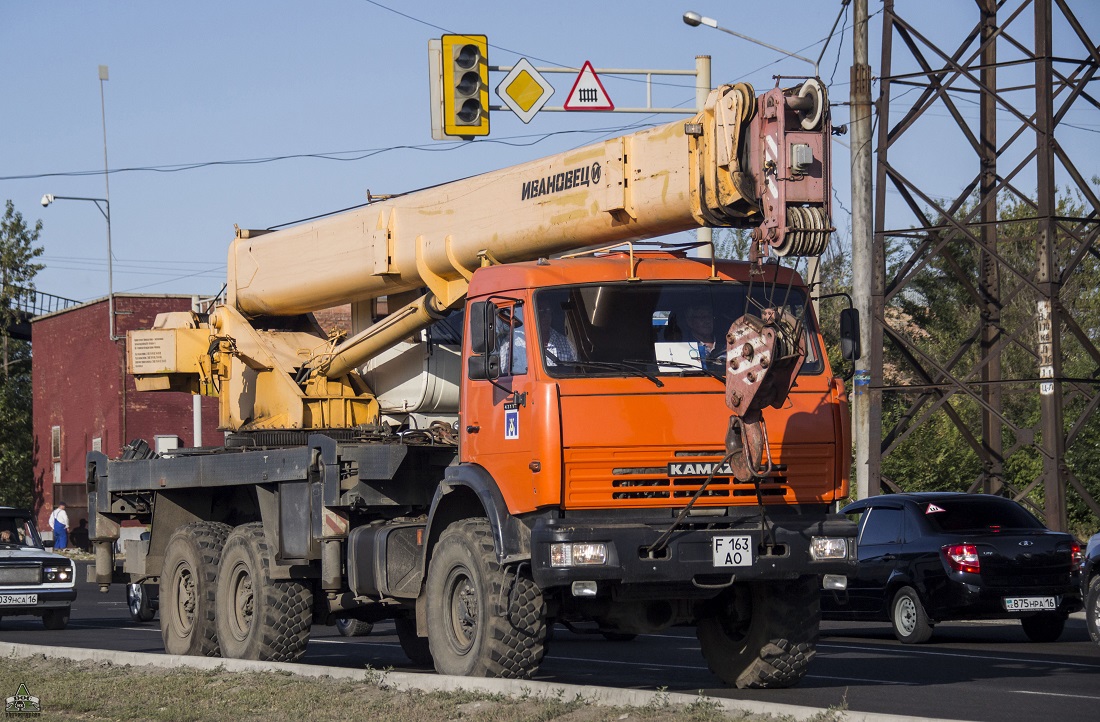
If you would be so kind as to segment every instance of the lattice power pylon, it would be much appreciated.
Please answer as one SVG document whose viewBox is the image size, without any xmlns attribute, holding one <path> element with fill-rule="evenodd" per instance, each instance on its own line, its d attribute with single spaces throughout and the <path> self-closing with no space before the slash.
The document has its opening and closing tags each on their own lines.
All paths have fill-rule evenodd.
<svg viewBox="0 0 1100 722">
<path fill-rule="evenodd" d="M 963 440 L 968 489 L 1009 495 L 1030 506 L 1052 529 L 1067 529 L 1067 503 L 1085 507 L 1100 518 L 1100 468 L 1089 468 L 1080 445 L 1100 441 L 1100 251 L 1096 174 L 1100 172 L 1099 85 L 1100 51 L 1068 0 L 975 0 L 973 25 L 948 27 L 933 4 L 884 2 L 877 124 L 870 379 L 872 415 L 870 444 L 871 491 L 906 488 L 905 478 L 890 478 L 890 453 L 918 441 L 935 422 Z M 1078 4 L 1096 20 L 1089 0 Z"/>
</svg>

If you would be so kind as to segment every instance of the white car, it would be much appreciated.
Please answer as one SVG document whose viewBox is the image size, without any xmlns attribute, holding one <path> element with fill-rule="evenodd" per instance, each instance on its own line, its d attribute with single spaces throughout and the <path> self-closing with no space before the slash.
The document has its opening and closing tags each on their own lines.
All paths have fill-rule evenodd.
<svg viewBox="0 0 1100 722">
<path fill-rule="evenodd" d="M 33 515 L 27 510 L 0 506 L 0 616 L 32 615 L 41 617 L 46 628 L 53 630 L 64 629 L 68 623 L 72 601 L 76 599 L 75 563 L 63 555 L 47 551 L 37 531 Z"/>
</svg>

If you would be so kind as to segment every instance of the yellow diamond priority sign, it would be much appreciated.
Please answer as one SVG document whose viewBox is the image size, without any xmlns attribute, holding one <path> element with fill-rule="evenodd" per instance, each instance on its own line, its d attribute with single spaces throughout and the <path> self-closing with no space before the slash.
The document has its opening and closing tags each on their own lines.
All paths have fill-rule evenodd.
<svg viewBox="0 0 1100 722">
<path fill-rule="evenodd" d="M 554 93 L 554 89 L 550 84 L 531 64 L 527 59 L 521 58 L 496 88 L 497 94 L 505 104 L 510 109 L 526 124 L 538 113 Z"/>
</svg>

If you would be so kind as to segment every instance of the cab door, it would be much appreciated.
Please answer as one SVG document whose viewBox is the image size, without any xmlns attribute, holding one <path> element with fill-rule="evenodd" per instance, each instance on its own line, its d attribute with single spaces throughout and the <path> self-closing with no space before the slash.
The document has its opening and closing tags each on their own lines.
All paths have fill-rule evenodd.
<svg viewBox="0 0 1100 722">
<path fill-rule="evenodd" d="M 513 514 L 529 510 L 538 504 L 533 498 L 533 477 L 539 471 L 535 458 L 535 450 L 541 430 L 535 414 L 533 359 L 529 357 L 528 340 L 534 341 L 528 303 L 523 298 L 511 300 L 495 299 L 496 313 L 494 339 L 487 352 L 499 354 L 499 377 L 495 379 L 470 378 L 469 367 L 471 353 L 467 352 L 463 385 L 460 458 L 463 462 L 480 464 L 492 475 Z M 466 337 L 470 338 L 475 331 L 468 327 Z"/>
</svg>

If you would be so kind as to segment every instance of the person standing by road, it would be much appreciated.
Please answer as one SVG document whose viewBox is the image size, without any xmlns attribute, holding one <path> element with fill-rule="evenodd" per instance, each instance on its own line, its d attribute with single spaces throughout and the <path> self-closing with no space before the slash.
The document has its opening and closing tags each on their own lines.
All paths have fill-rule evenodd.
<svg viewBox="0 0 1100 722">
<path fill-rule="evenodd" d="M 68 542 L 69 521 L 66 509 L 66 505 L 63 501 L 58 503 L 57 507 L 51 514 L 48 520 L 48 524 L 53 532 L 54 542 L 53 547 L 55 550 L 66 549 Z"/>
</svg>

